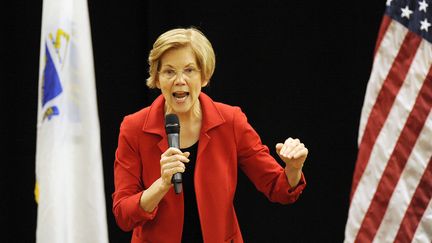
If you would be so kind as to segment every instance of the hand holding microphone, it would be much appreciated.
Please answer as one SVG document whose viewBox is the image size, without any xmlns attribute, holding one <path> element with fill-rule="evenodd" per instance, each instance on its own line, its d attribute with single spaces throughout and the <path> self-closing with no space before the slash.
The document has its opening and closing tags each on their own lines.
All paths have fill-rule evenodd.
<svg viewBox="0 0 432 243">
<path fill-rule="evenodd" d="M 182 175 L 181 173 L 185 171 L 185 166 L 183 163 L 189 162 L 188 155 L 189 157 L 189 152 L 184 153 L 179 150 L 180 144 L 179 138 L 180 124 L 177 115 L 173 114 L 168 114 L 165 118 L 165 127 L 167 135 L 168 143 L 170 148 L 163 153 L 160 160 L 161 166 L 161 176 L 164 183 L 166 185 L 174 184 L 174 188 L 177 195 L 182 192 Z"/>
<path fill-rule="evenodd" d="M 190 153 L 188 152 L 183 153 L 183 152 L 176 148 L 171 147 L 165 151 L 161 156 L 160 164 L 161 166 L 161 175 L 162 181 L 165 186 L 170 187 L 173 183 L 173 179 L 175 174 L 182 174 L 185 170 L 185 163 L 189 162 L 188 156 L 189 158 Z M 181 192 L 181 187 L 180 191 L 177 185 L 177 194 Z M 181 186 L 181 181 L 179 185 Z M 176 190 L 176 186 L 174 189 Z"/>
</svg>

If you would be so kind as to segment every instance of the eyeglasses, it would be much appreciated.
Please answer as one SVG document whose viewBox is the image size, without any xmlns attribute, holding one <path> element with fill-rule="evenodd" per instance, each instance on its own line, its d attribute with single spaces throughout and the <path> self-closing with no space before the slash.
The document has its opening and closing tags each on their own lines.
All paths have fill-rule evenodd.
<svg viewBox="0 0 432 243">
<path fill-rule="evenodd" d="M 176 78 L 177 78 L 179 73 L 181 73 L 184 75 L 185 79 L 195 78 L 201 71 L 195 67 L 186 67 L 185 69 L 181 70 L 176 70 L 172 68 L 165 68 L 158 72 L 161 76 L 161 78 L 169 80 Z"/>
</svg>

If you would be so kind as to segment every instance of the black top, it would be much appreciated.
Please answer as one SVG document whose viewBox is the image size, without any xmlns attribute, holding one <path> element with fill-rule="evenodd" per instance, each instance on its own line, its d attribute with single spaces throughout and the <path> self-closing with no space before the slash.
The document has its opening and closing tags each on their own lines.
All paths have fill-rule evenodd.
<svg viewBox="0 0 432 243">
<path fill-rule="evenodd" d="M 186 167 L 185 171 L 182 177 L 184 200 L 184 221 L 182 237 L 182 243 L 198 243 L 203 242 L 201 228 L 196 199 L 194 183 L 194 171 L 196 162 L 196 158 L 198 150 L 198 141 L 195 144 L 187 148 L 181 149 L 182 152 L 190 152 L 189 161 L 188 163 L 185 163 Z"/>
</svg>

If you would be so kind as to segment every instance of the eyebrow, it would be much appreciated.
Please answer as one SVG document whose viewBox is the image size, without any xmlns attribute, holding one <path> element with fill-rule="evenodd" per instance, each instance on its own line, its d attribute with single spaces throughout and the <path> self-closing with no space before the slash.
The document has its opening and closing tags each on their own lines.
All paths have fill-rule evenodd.
<svg viewBox="0 0 432 243">
<path fill-rule="evenodd" d="M 197 64 L 192 62 L 190 63 L 189 63 L 183 67 L 196 66 L 197 66 Z M 165 64 L 160 67 L 168 67 L 173 68 L 175 67 L 169 64 Z"/>
</svg>

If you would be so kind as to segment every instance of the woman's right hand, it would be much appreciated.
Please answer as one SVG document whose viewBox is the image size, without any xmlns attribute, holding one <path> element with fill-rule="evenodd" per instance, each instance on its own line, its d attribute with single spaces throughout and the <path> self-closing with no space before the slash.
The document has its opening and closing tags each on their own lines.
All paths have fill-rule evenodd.
<svg viewBox="0 0 432 243">
<path fill-rule="evenodd" d="M 188 156 L 189 158 L 190 153 L 188 152 L 182 152 L 178 149 L 173 147 L 169 147 L 161 156 L 160 164 L 161 168 L 161 174 L 162 184 L 167 187 L 170 187 L 172 184 L 171 179 L 174 174 L 178 172 L 183 173 L 185 170 L 185 164 L 183 163 L 188 163 L 189 161 Z"/>
<path fill-rule="evenodd" d="M 160 164 L 161 168 L 161 177 L 156 180 L 150 187 L 143 191 L 140 200 L 140 205 L 143 210 L 147 212 L 153 212 L 153 211 L 168 191 L 172 185 L 171 180 L 172 176 L 176 173 L 185 171 L 185 167 L 184 163 L 189 162 L 188 156 L 191 154 L 188 152 L 182 153 L 179 149 L 175 148 L 168 148 L 161 156 Z"/>
</svg>

